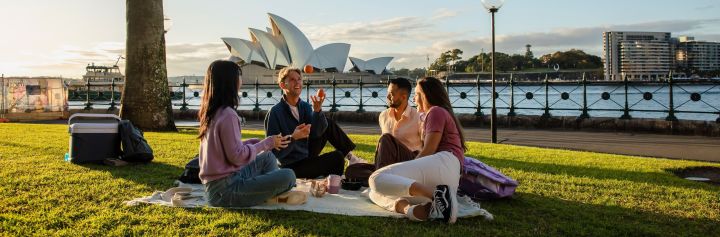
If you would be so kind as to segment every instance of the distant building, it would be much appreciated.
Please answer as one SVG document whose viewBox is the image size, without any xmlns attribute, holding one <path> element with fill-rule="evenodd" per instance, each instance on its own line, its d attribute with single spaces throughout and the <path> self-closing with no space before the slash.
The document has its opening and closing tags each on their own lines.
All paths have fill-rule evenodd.
<svg viewBox="0 0 720 237">
<path fill-rule="evenodd" d="M 673 51 L 674 50 L 670 32 L 621 32 L 613 31 L 611 32 L 603 32 L 603 51 L 604 72 L 606 80 L 621 80 L 626 77 L 630 80 L 656 80 L 662 78 L 666 78 L 672 68 L 674 70 Z"/>
<path fill-rule="evenodd" d="M 290 66 L 300 68 L 310 64 L 318 72 L 305 77 L 313 83 L 321 83 L 332 82 L 332 77 L 337 82 L 341 81 L 368 82 L 379 82 L 386 76 L 382 75 L 393 58 L 389 57 L 382 57 L 365 60 L 352 57 L 348 57 L 351 45 L 346 43 L 333 43 L 314 48 L 306 36 L 297 27 L 287 20 L 274 14 L 268 13 L 271 26 L 264 30 L 249 28 L 250 40 L 226 37 L 221 38 L 229 50 L 230 59 L 243 66 L 243 83 L 247 84 L 256 82 L 264 84 L 274 83 L 274 78 L 281 68 Z M 348 58 L 353 66 L 349 73 L 344 72 Z"/>
<path fill-rule="evenodd" d="M 720 42 L 715 42 L 697 41 L 693 38 L 695 37 L 681 36 L 678 39 L 675 55 L 676 62 L 678 67 L 693 68 L 702 71 L 709 71 L 720 70 Z"/>
<path fill-rule="evenodd" d="M 64 116 L 63 112 L 67 111 L 67 90 L 63 82 L 64 78 L 54 77 L 0 77 L 0 118 L 6 115 L 11 119 L 19 120 L 52 119 L 56 119 Z"/>
</svg>

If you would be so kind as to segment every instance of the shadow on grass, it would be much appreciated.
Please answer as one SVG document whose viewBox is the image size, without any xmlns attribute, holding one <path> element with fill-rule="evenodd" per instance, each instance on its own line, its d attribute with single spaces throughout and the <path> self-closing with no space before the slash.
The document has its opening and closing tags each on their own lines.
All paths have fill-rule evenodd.
<svg viewBox="0 0 720 237">
<path fill-rule="evenodd" d="M 670 186 L 684 188 L 700 189 L 710 191 L 718 191 L 718 189 L 708 185 L 693 183 L 682 179 L 675 176 L 669 172 L 664 173 L 654 172 L 640 172 L 591 167 L 587 167 L 556 164 L 549 164 L 511 160 L 491 158 L 484 156 L 473 157 L 495 167 L 501 168 L 505 167 L 530 172 L 538 172 L 556 175 L 569 175 L 579 177 L 584 177 L 596 179 L 615 180 L 624 180 L 641 183 L 645 183 L 663 186 Z"/>
<path fill-rule="evenodd" d="M 253 235 L 275 231 L 279 228 L 301 235 L 340 236 L 512 236 L 612 236 L 625 235 L 648 236 L 703 236 L 720 231 L 720 220 L 704 218 L 687 218 L 621 207 L 581 203 L 521 192 L 516 199 L 504 201 L 483 203 L 483 207 L 495 215 L 495 221 L 486 221 L 480 217 L 460 218 L 453 226 L 438 222 L 413 222 L 406 219 L 379 217 L 358 217 L 297 211 L 232 209 L 184 209 L 194 215 L 223 215 L 223 213 L 239 213 L 255 221 L 262 220 L 248 231 Z M 212 229 L 220 229 L 231 230 L 246 225 L 249 220 L 245 218 L 237 218 L 233 219 L 210 217 L 223 220 L 210 223 Z"/>
<path fill-rule="evenodd" d="M 174 186 L 174 182 L 182 173 L 185 168 L 154 161 L 149 163 L 134 163 L 124 166 L 110 166 L 99 164 L 81 164 L 81 166 L 98 171 L 104 171 L 110 173 L 113 177 L 127 180 L 138 184 L 147 186 L 154 190 L 164 190 Z"/>
<path fill-rule="evenodd" d="M 708 179 L 703 182 L 715 185 L 720 187 L 720 167 L 706 166 L 692 166 L 694 167 L 689 167 L 670 169 L 665 169 L 665 171 L 670 172 L 679 177 L 685 179 L 689 177 L 698 178 L 703 178 Z"/>
<path fill-rule="evenodd" d="M 508 202 L 494 202 L 486 203 L 485 207 L 497 217 L 494 223 L 505 227 L 503 232 L 511 231 L 515 228 L 522 229 L 523 233 L 518 234 L 528 235 L 547 234 L 555 236 L 582 235 L 612 236 L 621 235 L 652 236 L 658 235 L 675 236 L 687 235 L 692 236 L 702 236 L 720 231 L 720 220 L 699 217 L 695 218 L 689 218 L 649 212 L 632 208 L 627 208 L 618 206 L 591 204 L 570 201 L 528 193 L 520 193 L 516 199 Z"/>
</svg>

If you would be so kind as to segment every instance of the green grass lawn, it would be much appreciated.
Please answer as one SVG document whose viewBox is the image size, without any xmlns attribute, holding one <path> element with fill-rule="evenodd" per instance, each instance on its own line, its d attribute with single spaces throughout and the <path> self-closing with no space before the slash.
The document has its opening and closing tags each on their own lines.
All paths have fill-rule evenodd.
<svg viewBox="0 0 720 237">
<path fill-rule="evenodd" d="M 123 204 L 126 200 L 149 195 L 155 190 L 167 190 L 182 171 L 185 163 L 198 152 L 197 130 L 185 130 L 178 133 L 146 133 L 146 137 L 155 151 L 156 159 L 151 164 L 120 167 L 110 167 L 98 165 L 76 165 L 63 161 L 63 155 L 68 151 L 67 125 L 0 124 L 0 235 L 74 235 L 89 236 L 112 235 L 241 235 L 398 236 L 434 235 L 439 236 L 526 236 L 549 235 L 553 236 L 606 235 L 720 236 L 720 187 L 685 180 L 674 176 L 672 170 L 687 167 L 720 165 L 709 163 L 648 158 L 470 142 L 468 155 L 477 158 L 517 179 L 521 184 L 514 199 L 481 203 L 483 207 L 495 215 L 495 221 L 486 221 L 481 218 L 461 218 L 454 226 L 436 222 L 417 223 L 402 219 L 371 217 L 353 217 L 296 211 L 239 210 L 210 208 L 190 209 L 143 205 L 130 207 Z M 378 136 L 350 135 L 358 145 L 357 155 L 371 160 Z M 260 137 L 261 131 L 245 131 L 245 137 Z"/>
</svg>

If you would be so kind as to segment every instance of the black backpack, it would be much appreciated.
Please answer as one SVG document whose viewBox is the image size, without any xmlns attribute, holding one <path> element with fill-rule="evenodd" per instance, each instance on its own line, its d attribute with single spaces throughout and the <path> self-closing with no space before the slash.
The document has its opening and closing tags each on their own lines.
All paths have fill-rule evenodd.
<svg viewBox="0 0 720 237">
<path fill-rule="evenodd" d="M 121 120 L 119 123 L 119 132 L 121 138 L 122 150 L 123 155 L 121 157 L 122 160 L 130 162 L 150 162 L 154 158 L 152 149 L 147 142 L 144 137 L 142 132 L 137 128 L 128 120 Z"/>
<path fill-rule="evenodd" d="M 183 172 L 178 179 L 180 181 L 187 184 L 200 184 L 201 182 L 199 175 L 200 170 L 199 163 L 199 157 L 197 154 L 191 161 L 187 163 Z"/>
<path fill-rule="evenodd" d="M 362 187 L 368 187 L 369 178 L 375 170 L 375 164 L 359 163 L 348 165 L 345 171 L 345 179 L 342 180 L 342 188 L 346 190 L 358 190 Z"/>
</svg>

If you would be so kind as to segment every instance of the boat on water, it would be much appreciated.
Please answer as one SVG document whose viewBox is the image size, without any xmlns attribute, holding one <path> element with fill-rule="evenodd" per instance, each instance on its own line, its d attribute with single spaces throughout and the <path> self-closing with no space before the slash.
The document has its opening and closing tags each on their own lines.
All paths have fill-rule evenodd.
<svg viewBox="0 0 720 237">
<path fill-rule="evenodd" d="M 97 101 L 109 100 L 114 99 L 119 101 L 121 97 L 123 89 L 125 85 L 125 77 L 121 72 L 119 66 L 116 64 L 111 66 L 99 65 L 92 63 L 86 66 L 86 72 L 81 80 L 67 80 L 66 84 L 68 88 L 68 100 L 73 101 L 83 101 L 89 98 L 90 100 Z M 182 93 L 180 92 L 172 92 L 172 99 L 182 99 Z"/>
<path fill-rule="evenodd" d="M 119 68 L 117 65 L 109 66 L 98 66 L 93 63 L 93 64 L 86 66 L 86 73 L 83 77 L 83 81 L 88 82 L 95 86 L 112 86 L 112 84 L 120 87 L 124 86 L 125 76 L 121 73 Z"/>
<path fill-rule="evenodd" d="M 121 73 L 118 65 L 107 66 L 101 65 L 96 65 L 93 63 L 86 66 L 86 72 L 83 76 L 82 80 L 68 80 L 66 83 L 68 87 L 68 100 L 75 101 L 85 100 L 89 94 L 91 100 L 110 100 L 113 96 L 118 101 L 120 97 L 125 83 L 125 76 Z"/>
</svg>

